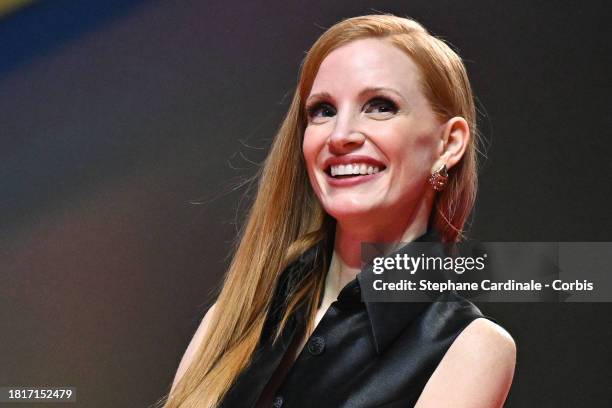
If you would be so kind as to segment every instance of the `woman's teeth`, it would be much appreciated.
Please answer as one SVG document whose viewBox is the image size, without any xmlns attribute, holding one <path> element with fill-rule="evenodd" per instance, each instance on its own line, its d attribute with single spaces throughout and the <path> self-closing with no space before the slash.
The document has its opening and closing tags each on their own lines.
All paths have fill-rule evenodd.
<svg viewBox="0 0 612 408">
<path fill-rule="evenodd" d="M 339 165 L 331 166 L 330 172 L 332 177 L 344 175 L 361 175 L 372 174 L 376 173 L 380 171 L 380 167 L 370 165 L 363 163 L 354 163 L 356 164 Z"/>
</svg>

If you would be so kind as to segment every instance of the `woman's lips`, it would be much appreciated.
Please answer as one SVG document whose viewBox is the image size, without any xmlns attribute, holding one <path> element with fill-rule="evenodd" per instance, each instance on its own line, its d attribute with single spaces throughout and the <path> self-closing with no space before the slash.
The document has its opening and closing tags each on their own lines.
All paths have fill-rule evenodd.
<svg viewBox="0 0 612 408">
<path fill-rule="evenodd" d="M 384 169 L 376 173 L 361 175 L 354 175 L 349 177 L 345 176 L 341 177 L 333 177 L 326 172 L 324 172 L 326 181 L 330 186 L 337 187 L 349 187 L 363 183 L 371 181 L 381 176 L 381 174 L 385 171 Z"/>
<path fill-rule="evenodd" d="M 322 166 L 325 171 L 330 172 L 330 168 L 333 166 L 361 164 L 362 162 L 368 166 L 378 167 L 381 171 L 386 166 L 381 161 L 377 160 L 372 157 L 364 155 L 346 155 L 344 156 L 333 156 L 324 161 L 323 166 Z"/>
</svg>

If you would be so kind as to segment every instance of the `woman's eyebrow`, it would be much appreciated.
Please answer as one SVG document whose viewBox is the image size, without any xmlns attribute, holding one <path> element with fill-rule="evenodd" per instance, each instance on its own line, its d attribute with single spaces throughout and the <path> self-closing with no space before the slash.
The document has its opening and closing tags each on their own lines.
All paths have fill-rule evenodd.
<svg viewBox="0 0 612 408">
<path fill-rule="evenodd" d="M 388 87 L 366 87 L 360 91 L 359 95 L 360 97 L 366 94 L 370 94 L 379 92 L 383 91 L 392 93 L 404 101 L 405 99 L 402 94 L 398 91 L 392 88 Z M 312 99 L 332 99 L 331 93 L 325 92 L 319 92 L 310 95 L 306 100 L 306 104 Z"/>
<path fill-rule="evenodd" d="M 331 99 L 331 95 L 327 92 L 317 92 L 319 93 L 312 94 L 307 98 L 306 103 L 307 104 L 309 100 L 314 99 Z"/>
<path fill-rule="evenodd" d="M 382 91 L 389 92 L 394 94 L 398 97 L 403 100 L 405 100 L 405 99 L 402 94 L 398 91 L 392 88 L 388 87 L 367 87 L 362 90 L 359 95 L 362 96 L 365 94 L 377 93 Z"/>
</svg>

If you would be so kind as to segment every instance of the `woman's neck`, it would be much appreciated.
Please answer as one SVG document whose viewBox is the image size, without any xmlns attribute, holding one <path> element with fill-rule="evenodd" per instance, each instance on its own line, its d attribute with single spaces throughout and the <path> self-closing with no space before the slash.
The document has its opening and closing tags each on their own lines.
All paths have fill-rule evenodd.
<svg viewBox="0 0 612 408">
<path fill-rule="evenodd" d="M 405 218 L 403 222 L 385 217 L 378 217 L 378 223 L 371 219 L 367 220 L 363 218 L 352 222 L 343 222 L 337 219 L 334 245 L 334 249 L 328 272 L 326 276 L 323 300 L 323 305 L 328 305 L 336 299 L 341 289 L 349 282 L 355 278 L 361 267 L 361 243 L 390 242 L 410 242 L 424 234 L 427 230 L 428 222 L 431 211 L 431 203 L 425 201 L 413 211 L 413 215 Z"/>
</svg>

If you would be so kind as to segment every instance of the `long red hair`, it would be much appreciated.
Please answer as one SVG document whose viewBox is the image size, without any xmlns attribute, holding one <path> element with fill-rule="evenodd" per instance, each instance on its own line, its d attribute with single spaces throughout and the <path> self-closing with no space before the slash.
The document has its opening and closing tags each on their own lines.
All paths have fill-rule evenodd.
<svg viewBox="0 0 612 408">
<path fill-rule="evenodd" d="M 460 57 L 443 41 L 431 35 L 414 20 L 388 15 L 367 15 L 344 20 L 331 27 L 313 45 L 302 64 L 298 85 L 288 112 L 274 140 L 268 156 L 258 175 L 258 190 L 235 249 L 235 253 L 216 304 L 217 312 L 210 324 L 211 330 L 198 347 L 196 356 L 167 400 L 165 407 L 216 407 L 239 374 L 249 363 L 258 344 L 278 278 L 283 269 L 303 252 L 327 236 L 333 236 L 334 223 L 321 207 L 309 183 L 301 148 L 306 122 L 304 104 L 321 63 L 330 52 L 354 40 L 366 38 L 378 38 L 396 46 L 412 59 L 422 72 L 422 89 L 433 109 L 443 121 L 458 115 L 467 120 L 472 137 L 461 161 L 449 170 L 449 182 L 446 189 L 438 194 L 434 203 L 433 226 L 444 241 L 460 241 L 465 222 L 473 207 L 477 188 L 476 113 L 471 89 L 465 68 Z M 280 334 L 288 318 L 300 304 L 306 302 L 311 328 L 314 319 L 326 271 L 324 266 L 309 273 L 286 300 L 287 307 L 276 335 Z"/>
</svg>

